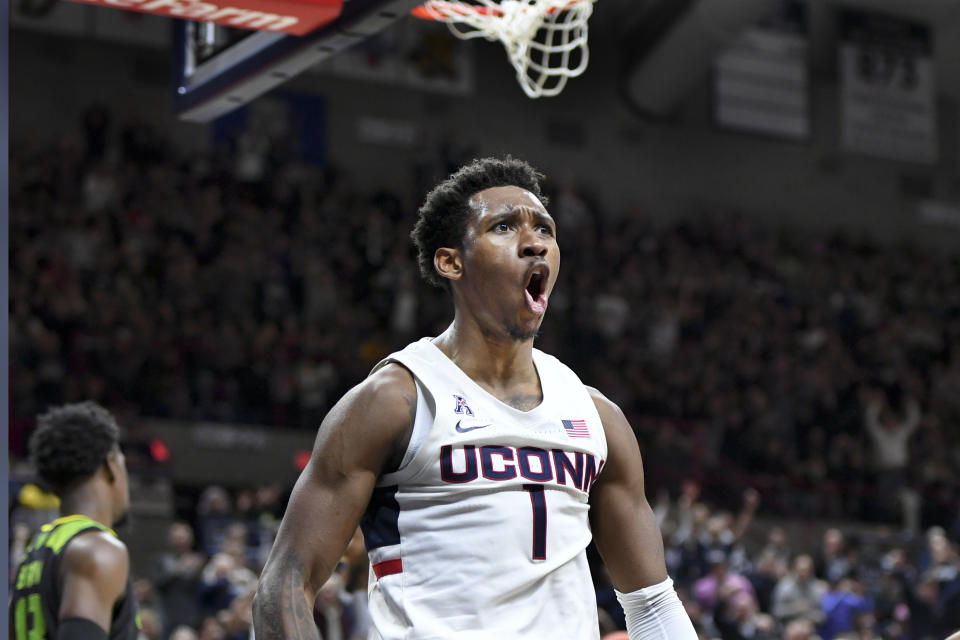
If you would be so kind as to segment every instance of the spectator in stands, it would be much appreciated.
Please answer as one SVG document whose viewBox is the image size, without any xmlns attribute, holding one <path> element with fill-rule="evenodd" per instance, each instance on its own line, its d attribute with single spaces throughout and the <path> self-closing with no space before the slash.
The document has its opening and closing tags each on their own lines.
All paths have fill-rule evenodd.
<svg viewBox="0 0 960 640">
<path fill-rule="evenodd" d="M 365 640 L 372 625 L 367 607 L 367 585 L 369 574 L 369 562 L 361 529 L 358 527 L 346 550 L 342 559 L 343 563 L 344 586 L 342 598 L 351 621 L 350 632 L 350 640 Z"/>
<path fill-rule="evenodd" d="M 205 555 L 211 556 L 221 549 L 229 526 L 233 523 L 232 508 L 229 494 L 224 488 L 217 486 L 208 486 L 202 493 L 197 506 L 197 522 L 196 529 L 199 536 L 201 549 Z"/>
<path fill-rule="evenodd" d="M 162 640 L 165 636 L 162 623 L 161 618 L 157 610 L 149 606 L 144 606 L 140 605 L 138 613 L 140 621 L 140 640 Z"/>
<path fill-rule="evenodd" d="M 766 547 L 755 560 L 746 575 L 750 581 L 756 594 L 760 611 L 771 612 L 773 599 L 776 587 L 787 573 L 787 564 L 772 550 Z"/>
<path fill-rule="evenodd" d="M 336 570 L 320 591 L 314 605 L 314 618 L 323 640 L 366 640 L 371 624 L 367 607 L 366 589 L 368 561 L 361 531 L 359 526 L 347 547 Z"/>
<path fill-rule="evenodd" d="M 231 555 L 238 566 L 242 566 L 250 568 L 252 557 L 252 550 L 249 546 L 249 540 L 248 527 L 247 523 L 238 521 L 233 521 L 226 527 L 221 544 L 222 551 Z"/>
<path fill-rule="evenodd" d="M 951 630 L 947 622 L 945 613 L 941 607 L 939 584 L 934 577 L 929 575 L 921 578 L 915 588 L 908 585 L 904 592 L 910 611 L 909 616 L 911 636 L 924 639 L 933 638 L 939 638 Z"/>
<path fill-rule="evenodd" d="M 255 571 L 259 572 L 265 562 L 273 543 L 282 513 L 282 507 L 280 503 L 281 491 L 279 484 L 271 484 L 259 487 L 252 494 L 252 500 L 247 509 L 239 509 L 240 500 L 238 496 L 238 514 L 245 522 L 247 530 L 248 558 L 248 566 Z"/>
<path fill-rule="evenodd" d="M 160 595 L 166 633 L 170 633 L 173 628 L 182 626 L 193 627 L 199 623 L 199 615 L 197 594 L 200 582 L 200 574 L 205 562 L 202 555 L 193 550 L 194 538 L 192 528 L 185 522 L 175 522 L 169 528 L 167 538 L 167 549 L 157 558 L 154 579 L 156 588 Z"/>
<path fill-rule="evenodd" d="M 709 611 L 726 608 L 727 602 L 742 592 L 754 598 L 752 585 L 745 577 L 730 570 L 728 558 L 722 549 L 712 549 L 705 555 L 705 560 L 709 569 L 707 575 L 697 581 L 693 588 L 693 595 L 702 608 Z"/>
<path fill-rule="evenodd" d="M 796 619 L 785 626 L 783 637 L 784 640 L 820 640 L 816 634 L 814 626 L 810 621 L 803 619 Z"/>
<path fill-rule="evenodd" d="M 823 533 L 822 544 L 815 557 L 815 575 L 822 580 L 835 579 L 848 573 L 851 569 L 846 553 L 846 546 L 843 533 L 839 529 L 829 528 Z"/>
<path fill-rule="evenodd" d="M 215 613 L 229 608 L 236 598 L 246 593 L 249 588 L 256 586 L 257 575 L 244 566 L 240 559 L 244 555 L 241 547 L 238 553 L 235 545 L 230 545 L 235 547 L 231 551 L 222 551 L 215 554 L 204 568 L 201 575 L 200 602 L 202 610 L 207 613 Z"/>
<path fill-rule="evenodd" d="M 919 525 L 919 496 L 910 486 L 908 474 L 909 454 L 909 441 L 920 422 L 921 414 L 917 400 L 911 396 L 906 403 L 906 415 L 900 420 L 885 402 L 882 394 L 875 391 L 868 391 L 864 393 L 867 399 L 864 414 L 866 429 L 872 441 L 874 450 L 874 466 L 877 476 L 878 503 L 882 508 L 887 502 L 887 497 L 892 496 L 902 509 L 902 522 L 909 531 L 916 532 Z"/>
<path fill-rule="evenodd" d="M 712 612 L 705 611 L 696 600 L 691 597 L 685 590 L 678 589 L 678 593 L 684 605 L 685 610 L 690 618 L 698 635 L 701 639 L 717 637 L 719 634 L 714 623 Z"/>
<path fill-rule="evenodd" d="M 822 621 L 821 599 L 826 592 L 826 585 L 814 576 L 813 560 L 809 555 L 801 554 L 794 559 L 792 571 L 782 578 L 777 584 L 772 597 L 771 613 L 781 625 L 785 626 L 790 622 L 799 618 L 818 624 Z"/>
<path fill-rule="evenodd" d="M 19 530 L 22 535 L 31 533 L 47 522 L 56 518 L 59 514 L 60 498 L 50 490 L 43 482 L 36 478 L 33 469 L 22 470 L 22 475 L 30 475 L 30 480 L 25 482 L 16 480 L 12 472 L 9 486 L 11 499 L 9 519 L 11 524 L 22 525 Z M 24 550 L 11 546 L 12 555 L 22 554 Z M 18 542 L 17 536 L 10 536 L 12 545 Z M 17 566 L 11 556 L 11 566 Z M 19 542 L 27 542 L 20 538 Z M 17 526 L 13 531 L 17 533 Z"/>
<path fill-rule="evenodd" d="M 682 584 L 689 584 L 687 577 L 691 572 L 686 563 L 688 559 L 685 554 L 683 548 L 678 544 L 676 539 L 675 524 L 673 520 L 666 520 L 660 527 L 664 542 L 664 556 L 665 562 L 669 575 L 678 576 L 678 581 Z M 615 602 L 615 596 L 612 589 L 608 595 L 612 598 L 611 603 Z"/>
<path fill-rule="evenodd" d="M 785 567 L 789 565 L 792 556 L 787 535 L 783 527 L 779 526 L 774 526 L 769 529 L 766 543 L 759 555 L 770 554 Z"/>
<path fill-rule="evenodd" d="M 345 592 L 344 577 L 342 573 L 334 572 L 320 590 L 314 605 L 313 616 L 322 638 L 332 640 L 349 640 L 350 626 L 350 621 L 342 596 Z"/>
<path fill-rule="evenodd" d="M 187 626 L 178 626 L 172 630 L 169 636 L 169 640 L 198 640 L 198 636 L 195 630 Z"/>
<path fill-rule="evenodd" d="M 834 576 L 828 580 L 828 591 L 821 597 L 822 621 L 819 627 L 820 634 L 824 640 L 831 640 L 840 634 L 853 631 L 856 615 L 873 611 L 873 604 L 870 598 L 864 596 L 862 583 L 856 573 L 848 575 Z"/>
<path fill-rule="evenodd" d="M 723 640 L 774 640 L 776 636 L 776 624 L 771 616 L 758 612 L 755 599 L 749 594 L 745 592 L 740 592 L 725 601 L 724 609 L 715 613 L 714 619 Z"/>
<path fill-rule="evenodd" d="M 18 568 L 26 555 L 26 549 L 32 535 L 33 531 L 30 526 L 23 522 L 13 522 L 11 528 L 9 557 L 8 576 L 8 584 L 12 584 L 15 578 Z"/>
<path fill-rule="evenodd" d="M 960 627 L 960 560 L 955 545 L 939 532 L 933 532 L 928 538 L 931 562 L 929 566 L 924 573 L 924 578 L 935 582 L 937 596 L 936 600 L 935 611 L 943 621 L 942 627 Z M 934 591 L 931 584 L 930 590 Z"/>
<path fill-rule="evenodd" d="M 228 608 L 219 612 L 217 617 L 225 631 L 225 640 L 247 640 L 251 637 L 252 623 L 252 604 L 256 586 L 248 585 L 234 597 Z"/>
<path fill-rule="evenodd" d="M 206 616 L 202 622 L 199 631 L 199 640 L 226 640 L 226 632 L 223 626 L 219 621 L 216 616 Z"/>
<path fill-rule="evenodd" d="M 677 499 L 675 506 L 671 508 L 668 502 L 661 502 L 659 519 L 662 523 L 668 519 L 676 522 L 676 529 L 670 540 L 672 555 L 680 555 L 673 560 L 678 569 L 676 580 L 681 585 L 687 586 L 703 575 L 703 568 L 699 542 L 704 533 L 710 514 L 709 508 L 704 504 L 697 501 L 700 494 L 700 486 L 695 481 L 688 479 L 683 482 L 681 494 Z"/>
<path fill-rule="evenodd" d="M 881 640 L 876 633 L 877 622 L 876 617 L 873 611 L 866 611 L 855 614 L 854 619 L 854 627 L 853 631 L 847 634 L 842 634 L 838 637 L 848 638 L 850 640 Z"/>
<path fill-rule="evenodd" d="M 751 524 L 759 502 L 759 493 L 753 489 L 746 489 L 743 494 L 743 506 L 735 518 L 728 511 L 720 511 L 715 513 L 707 518 L 705 527 L 701 530 L 697 543 L 698 564 L 702 567 L 707 565 L 706 557 L 713 551 L 720 551 L 729 563 L 735 570 L 740 571 L 747 567 L 747 557 L 741 544 L 743 537 L 749 528 Z"/>
</svg>

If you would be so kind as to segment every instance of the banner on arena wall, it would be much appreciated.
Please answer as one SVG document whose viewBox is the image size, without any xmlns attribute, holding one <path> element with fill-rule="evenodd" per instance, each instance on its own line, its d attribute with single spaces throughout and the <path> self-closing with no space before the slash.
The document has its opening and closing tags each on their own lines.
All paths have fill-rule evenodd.
<svg viewBox="0 0 960 640">
<path fill-rule="evenodd" d="M 284 429 L 261 425 L 245 425 L 153 419 L 145 419 L 140 423 L 146 433 L 163 441 L 169 449 L 168 468 L 172 482 L 183 484 L 219 484 L 241 486 L 274 482 L 291 483 L 298 477 L 297 456 L 300 451 L 311 450 L 315 433 L 297 429 Z"/>
<path fill-rule="evenodd" d="M 931 29 L 926 25 L 895 17 L 853 10 L 841 11 L 840 35 L 840 84 L 842 147 L 848 151 L 898 160 L 933 163 L 937 160 L 936 86 Z"/>
<path fill-rule="evenodd" d="M 342 6 L 342 0 L 213 0 L 209 1 L 191 0 L 70 0 L 80 3 L 121 9 L 168 17 L 215 23 L 227 27 L 266 31 L 297 35 L 304 35 L 326 24 L 339 16 Z"/>
<path fill-rule="evenodd" d="M 715 62 L 714 84 L 715 96 L 715 115 L 718 125 L 728 128 L 798 139 L 807 138 L 811 131 L 809 98 L 808 47 L 806 23 L 806 6 L 796 2 L 783 2 L 776 10 L 759 24 L 746 30 Z"/>
</svg>

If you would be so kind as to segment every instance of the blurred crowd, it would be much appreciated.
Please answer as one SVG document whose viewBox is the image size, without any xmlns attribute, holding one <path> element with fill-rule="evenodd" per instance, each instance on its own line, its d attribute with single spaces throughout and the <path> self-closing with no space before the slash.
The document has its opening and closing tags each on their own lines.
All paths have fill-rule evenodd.
<svg viewBox="0 0 960 640">
<path fill-rule="evenodd" d="M 826 527 L 808 523 L 785 526 L 755 518 L 761 501 L 759 492 L 747 488 L 736 511 L 714 508 L 703 500 L 699 483 L 689 478 L 676 492 L 662 490 L 652 505 L 663 533 L 666 566 L 702 640 L 942 640 L 960 627 L 960 544 L 941 527 L 932 527 L 919 537 L 891 529 Z M 274 486 L 232 491 L 210 485 L 202 490 L 192 516 L 170 523 L 164 547 L 133 567 L 135 591 L 142 621 L 142 640 L 248 640 L 252 629 L 252 597 L 283 512 L 285 495 Z M 368 565 L 362 535 L 358 531 L 314 604 L 314 619 L 323 640 L 365 640 L 370 625 L 366 596 Z M 598 554 L 592 546 L 589 551 L 596 592 L 601 636 L 606 640 L 623 639 L 624 615 Z M 28 534 L 22 511 L 15 514 L 11 567 L 21 558 Z"/>
<path fill-rule="evenodd" d="M 873 244 L 866 239 L 763 226 L 736 216 L 705 218 L 657 228 L 641 210 L 611 221 L 596 214 L 585 198 L 569 192 L 556 197 L 553 208 L 563 231 L 566 209 L 581 210 L 584 224 L 559 239 L 572 238 L 574 247 L 563 255 L 567 280 L 541 342 L 573 363 L 582 377 L 618 401 L 638 428 L 642 446 L 664 477 L 695 465 L 709 477 L 748 472 L 770 509 L 804 516 L 896 519 L 915 532 L 921 523 L 951 522 L 956 516 L 960 435 L 960 250 L 941 254 L 912 247 Z"/>
<path fill-rule="evenodd" d="M 422 335 L 436 335 L 450 319 L 447 294 L 420 284 L 408 235 L 420 200 L 433 183 L 470 156 L 448 148 L 410 166 L 408 193 L 378 191 L 374 176 L 342 176 L 333 168 L 302 164 L 281 144 L 219 144 L 208 154 L 180 153 L 150 124 L 133 119 L 116 122 L 106 108 L 91 106 L 76 132 L 12 149 L 10 164 L 12 449 L 21 453 L 32 415 L 52 403 L 89 398 L 143 415 L 315 428 L 331 404 L 387 353 Z M 658 226 L 642 209 L 617 215 L 592 202 L 589 189 L 548 184 L 564 263 L 538 345 L 571 364 L 582 378 L 618 402 L 637 427 L 642 446 L 666 481 L 680 469 L 696 468 L 703 477 L 735 478 L 745 472 L 770 509 L 799 515 L 897 520 L 910 529 L 957 519 L 960 450 L 960 251 L 949 254 L 761 225 L 741 217 L 715 217 Z"/>
<path fill-rule="evenodd" d="M 824 528 L 819 540 L 810 536 L 818 528 L 789 530 L 776 524 L 760 527 L 752 520 L 761 499 L 754 489 L 745 490 L 738 512 L 712 509 L 700 499 L 700 486 L 694 481 L 685 481 L 675 501 L 663 494 L 654 507 L 663 531 L 667 566 L 701 637 L 728 640 L 811 640 L 815 639 L 904 640 L 942 639 L 960 628 L 960 557 L 957 542 L 940 527 L 931 527 L 922 537 L 889 530 L 846 531 L 841 528 Z"/>
<path fill-rule="evenodd" d="M 960 527 L 960 254 L 874 243 L 870 238 L 775 227 L 736 215 L 710 216 L 663 225 L 645 211 L 605 212 L 585 185 L 548 185 L 550 210 L 558 222 L 563 266 L 537 346 L 569 363 L 586 383 L 598 387 L 621 406 L 638 432 L 652 486 L 677 489 L 691 474 L 703 489 L 660 504 L 670 564 L 692 615 L 711 638 L 831 637 L 835 616 L 883 638 L 934 638 L 959 610 L 956 548 Z M 334 167 L 303 164 L 285 145 L 248 139 L 215 145 L 209 154 L 183 154 L 145 120 L 124 119 L 94 105 L 74 132 L 12 145 L 10 161 L 10 267 L 11 453 L 23 455 L 33 416 L 50 404 L 90 399 L 140 415 L 314 428 L 333 402 L 386 354 L 423 335 L 437 335 L 451 318 L 446 294 L 420 284 L 408 235 L 424 193 L 471 155 L 467 149 L 423 153 L 409 167 L 408 192 L 384 191 L 373 176 L 344 175 Z M 250 591 L 268 537 L 248 522 L 209 546 L 204 527 L 172 529 L 166 578 L 155 576 L 141 589 L 169 631 L 182 622 L 204 639 L 232 636 L 204 630 L 225 611 L 248 617 Z M 767 514 L 887 522 L 905 536 L 870 549 L 838 533 L 813 556 L 794 553 L 774 529 L 762 549 L 745 548 L 737 518 L 712 515 L 704 503 L 735 512 L 748 485 Z M 170 584 L 199 609 L 183 619 L 168 612 Z M 360 581 L 346 559 L 335 602 L 346 601 Z"/>
</svg>

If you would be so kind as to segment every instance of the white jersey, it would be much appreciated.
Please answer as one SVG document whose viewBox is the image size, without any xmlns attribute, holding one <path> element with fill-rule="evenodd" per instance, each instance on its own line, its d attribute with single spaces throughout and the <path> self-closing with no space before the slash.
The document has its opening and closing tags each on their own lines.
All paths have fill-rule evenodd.
<svg viewBox="0 0 960 640">
<path fill-rule="evenodd" d="M 370 637 L 385 640 L 564 640 L 584 640 L 598 637 L 596 600 L 585 551 L 592 537 L 588 517 L 590 488 L 603 467 L 607 452 L 605 434 L 592 398 L 577 376 L 555 358 L 534 349 L 533 358 L 542 384 L 543 402 L 527 413 L 509 406 L 481 388 L 426 337 L 385 359 L 377 368 L 391 362 L 400 363 L 413 374 L 419 396 L 410 443 L 398 471 L 382 476 L 361 522 L 370 559 L 369 607 L 375 630 Z"/>
</svg>

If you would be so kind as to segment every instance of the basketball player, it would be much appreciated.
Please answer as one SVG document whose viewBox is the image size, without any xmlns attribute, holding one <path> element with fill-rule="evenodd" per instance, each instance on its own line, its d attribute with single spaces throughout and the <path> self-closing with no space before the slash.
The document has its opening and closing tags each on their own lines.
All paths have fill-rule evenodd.
<svg viewBox="0 0 960 640">
<path fill-rule="evenodd" d="M 118 524 L 125 518 L 129 504 L 129 492 L 124 457 L 118 445 L 119 427 L 110 413 L 92 401 L 53 408 L 38 418 L 38 426 L 29 443 L 38 475 L 53 488 L 61 500 L 61 517 L 43 526 L 30 543 L 15 576 L 9 610 L 9 637 L 14 640 L 135 640 L 138 635 L 137 610 L 130 577 L 128 550 L 110 527 Z"/>
<path fill-rule="evenodd" d="M 421 340 L 388 357 L 334 407 L 321 425 L 311 460 L 299 478 L 259 585 L 254 614 L 257 640 L 318 637 L 311 613 L 315 595 L 333 569 L 359 520 L 371 562 L 369 606 L 377 638 L 392 639 L 598 639 L 596 603 L 585 551 L 592 537 L 603 556 L 626 613 L 631 640 L 697 638 L 666 573 L 661 536 L 645 495 L 641 456 L 633 432 L 619 408 L 551 356 L 532 348 L 561 264 L 555 223 L 545 208 L 537 172 L 525 162 L 509 158 L 474 160 L 428 194 L 412 236 L 419 250 L 421 272 L 428 281 L 449 288 L 454 302 L 454 321 L 440 336 Z"/>
</svg>

